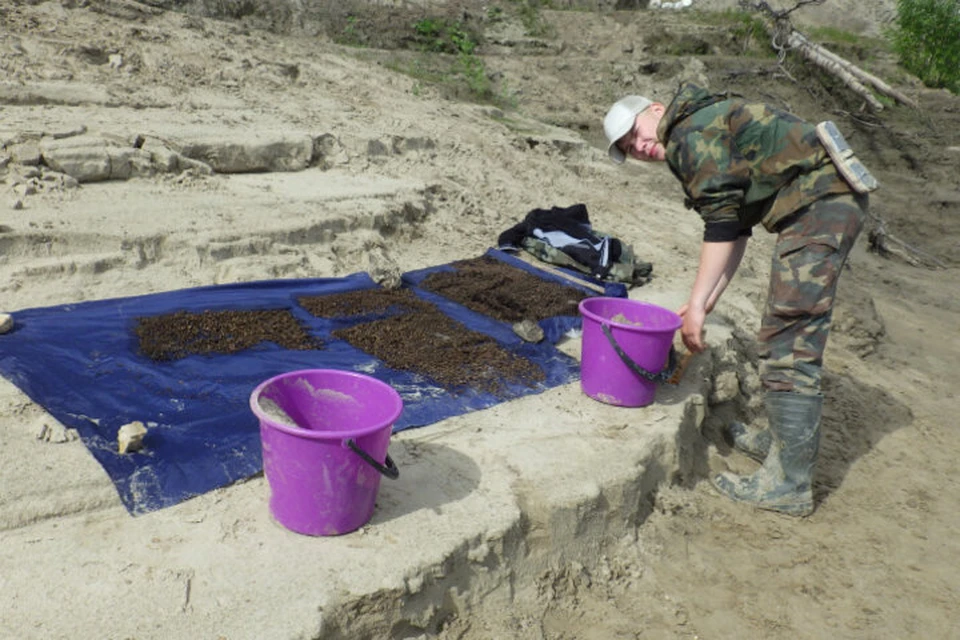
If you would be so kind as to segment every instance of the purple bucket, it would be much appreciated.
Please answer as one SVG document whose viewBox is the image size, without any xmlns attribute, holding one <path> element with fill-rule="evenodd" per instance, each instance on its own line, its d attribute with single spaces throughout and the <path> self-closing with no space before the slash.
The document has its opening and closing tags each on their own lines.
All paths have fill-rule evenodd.
<svg viewBox="0 0 960 640">
<path fill-rule="evenodd" d="M 628 299 L 604 297 L 594 297 L 582 300 L 579 305 L 583 326 L 581 352 L 581 388 L 588 396 L 608 404 L 630 407 L 641 407 L 653 403 L 657 383 L 666 379 L 673 372 L 667 360 L 672 360 L 672 345 L 675 332 L 682 324 L 682 320 L 676 313 L 652 304 Z"/>
<path fill-rule="evenodd" d="M 393 425 L 402 412 L 402 399 L 392 387 L 374 378 L 349 371 L 316 369 L 289 372 L 269 379 L 257 386 L 251 394 L 250 407 L 260 422 L 264 472 L 271 490 L 270 510 L 278 522 L 294 532 L 309 535 L 336 535 L 354 531 L 368 522 L 373 513 L 381 475 L 396 479 L 398 472 L 387 452 Z"/>
</svg>

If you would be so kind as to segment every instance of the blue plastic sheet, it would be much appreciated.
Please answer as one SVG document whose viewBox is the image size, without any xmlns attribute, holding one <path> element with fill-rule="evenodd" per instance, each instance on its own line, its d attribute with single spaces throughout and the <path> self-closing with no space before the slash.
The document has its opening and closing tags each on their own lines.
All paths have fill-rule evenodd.
<svg viewBox="0 0 960 640">
<path fill-rule="evenodd" d="M 0 372 L 68 428 L 75 428 L 86 446 L 112 479 L 125 506 L 133 515 L 156 510 L 256 474 L 261 470 L 259 423 L 249 408 L 249 396 L 256 385 L 274 375 L 297 369 L 326 368 L 358 371 L 390 383 L 404 399 L 404 410 L 393 430 L 419 427 L 579 379 L 579 363 L 557 350 L 553 344 L 569 329 L 580 326 L 579 317 L 551 318 L 540 322 L 548 338 L 539 344 L 523 343 L 508 326 L 416 287 L 433 270 L 451 268 L 446 265 L 404 274 L 405 285 L 472 330 L 483 332 L 511 351 L 538 364 L 546 379 L 535 387 L 511 385 L 495 396 L 470 389 L 450 392 L 413 373 L 393 370 L 377 359 L 330 335 L 332 330 L 371 320 L 364 318 L 317 319 L 296 304 L 299 297 L 335 294 L 377 287 L 366 273 L 335 279 L 278 280 L 196 288 L 139 296 L 25 310 L 14 313 L 14 330 L 0 337 Z M 192 355 L 175 361 L 156 362 L 141 354 L 134 329 L 139 318 L 178 312 L 287 309 L 325 346 L 320 350 L 289 350 L 268 342 L 235 354 Z M 118 454 L 116 436 L 119 427 L 137 420 L 149 427 L 142 451 Z M 556 279 L 496 250 L 490 254 L 549 279 Z"/>
</svg>

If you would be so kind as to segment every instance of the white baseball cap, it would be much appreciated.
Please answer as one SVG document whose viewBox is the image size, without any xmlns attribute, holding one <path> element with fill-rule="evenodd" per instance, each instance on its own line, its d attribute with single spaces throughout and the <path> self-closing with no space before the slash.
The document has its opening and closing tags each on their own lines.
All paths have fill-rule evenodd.
<svg viewBox="0 0 960 640">
<path fill-rule="evenodd" d="M 636 116 L 648 108 L 654 102 L 641 96 L 631 95 L 618 100 L 609 110 L 603 120 L 605 134 L 609 142 L 608 154 L 612 161 L 618 164 L 625 162 L 625 154 L 616 146 L 616 142 L 629 133 L 635 124 Z"/>
</svg>

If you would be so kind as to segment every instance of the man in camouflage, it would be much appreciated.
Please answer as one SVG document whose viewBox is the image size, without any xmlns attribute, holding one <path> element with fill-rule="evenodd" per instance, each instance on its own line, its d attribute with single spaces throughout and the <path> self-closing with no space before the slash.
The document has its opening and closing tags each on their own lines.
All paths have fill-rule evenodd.
<svg viewBox="0 0 960 640">
<path fill-rule="evenodd" d="M 733 499 L 790 515 L 807 515 L 813 512 L 812 475 L 819 447 L 822 400 L 820 385 L 822 359 L 828 335 L 837 280 L 863 223 L 868 197 L 852 190 L 817 137 L 816 127 L 787 112 L 725 94 L 713 94 L 690 83 L 683 84 L 668 107 L 639 96 L 627 96 L 613 105 L 603 121 L 611 159 L 621 164 L 627 156 L 643 161 L 665 161 L 685 189 L 687 207 L 695 209 L 706 222 L 699 266 L 688 302 L 678 312 L 683 320 L 681 332 L 684 343 L 693 353 L 704 350 L 704 323 L 739 266 L 752 228 L 758 224 L 778 236 L 773 257 L 768 297 L 758 337 L 769 429 L 757 433 L 736 422 L 729 429 L 735 447 L 764 463 L 753 475 L 720 474 L 713 479 L 714 487 Z"/>
</svg>

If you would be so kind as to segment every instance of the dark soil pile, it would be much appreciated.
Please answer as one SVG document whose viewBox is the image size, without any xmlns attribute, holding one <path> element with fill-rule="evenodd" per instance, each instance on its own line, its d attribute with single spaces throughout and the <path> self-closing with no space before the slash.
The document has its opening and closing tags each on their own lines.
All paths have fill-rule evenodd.
<svg viewBox="0 0 960 640">
<path fill-rule="evenodd" d="M 333 335 L 346 341 L 357 348 L 379 359 L 391 368 L 417 373 L 450 390 L 471 388 L 497 395 L 505 393 L 508 382 L 529 387 L 546 379 L 543 371 L 534 363 L 509 351 L 485 334 L 471 330 L 450 318 L 431 305 L 425 303 L 419 309 L 335 331 Z"/>
<path fill-rule="evenodd" d="M 435 305 L 418 297 L 409 289 L 372 289 L 331 295 L 299 298 L 298 303 L 313 315 L 326 318 L 353 317 L 374 314 L 379 318 L 334 331 L 334 336 L 377 358 L 393 369 L 407 371 L 420 375 L 449 390 L 475 389 L 498 395 L 506 391 L 508 383 L 532 386 L 546 379 L 543 371 L 534 363 L 509 351 L 488 335 L 470 329 L 442 313 Z M 504 292 L 503 299 L 515 307 L 524 303 L 513 298 L 520 289 Z M 487 278 L 482 272 L 473 272 L 469 277 L 455 281 L 468 289 L 474 277 Z M 455 298 L 464 298 L 463 292 L 451 285 L 443 291 Z M 515 270 L 501 263 L 503 268 Z"/>
<path fill-rule="evenodd" d="M 135 332 L 138 337 L 141 353 L 156 361 L 176 360 L 195 354 L 230 354 L 245 350 L 264 342 L 272 342 L 289 350 L 309 350 L 322 348 L 323 344 L 306 331 L 288 310 L 240 310 L 208 311 L 197 313 L 182 311 L 159 316 L 137 318 Z"/>
<path fill-rule="evenodd" d="M 488 256 L 451 263 L 456 272 L 437 272 L 427 277 L 420 286 L 475 311 L 504 322 L 514 323 L 523 320 L 539 321 L 554 316 L 576 316 L 578 312 L 578 303 L 588 295 L 575 288 L 542 279 L 525 270 L 517 268 Z"/>
<path fill-rule="evenodd" d="M 391 309 L 398 311 L 410 311 L 419 309 L 432 308 L 430 304 L 418 298 L 412 291 L 405 289 L 372 289 L 321 296 L 303 296 L 296 299 L 299 305 L 314 316 L 322 318 L 341 318 L 372 314 L 381 314 Z"/>
<path fill-rule="evenodd" d="M 299 305 L 314 316 L 324 318 L 345 318 L 373 315 L 376 319 L 333 331 L 333 336 L 379 359 L 391 368 L 416 373 L 449 390 L 475 389 L 497 395 L 503 394 L 511 383 L 530 387 L 546 379 L 544 373 L 535 363 L 510 351 L 486 334 L 468 329 L 407 289 L 370 289 L 323 296 L 304 296 L 297 299 Z M 193 354 L 234 353 L 264 342 L 273 342 L 285 348 L 301 350 L 322 348 L 322 343 L 310 336 L 287 309 L 262 311 L 206 311 L 199 313 L 178 312 L 161 316 L 139 318 L 136 329 L 142 353 L 157 361 L 180 359 Z M 486 256 L 452 263 L 456 271 L 434 273 L 423 281 L 423 288 L 500 321 L 540 320 L 559 315 L 576 315 L 578 303 L 587 295 L 576 289 L 548 281 L 500 261 Z"/>
<path fill-rule="evenodd" d="M 533 362 L 508 350 L 486 334 L 470 330 L 409 290 L 371 289 L 332 295 L 298 298 L 298 304 L 315 316 L 326 318 L 344 318 L 378 314 L 374 320 L 334 331 L 334 336 L 377 358 L 392 368 L 422 375 L 438 385 L 451 390 L 470 388 L 498 395 L 506 391 L 508 383 L 530 387 L 546 379 L 543 371 Z M 587 295 L 574 288 L 543 280 L 531 273 L 487 256 L 452 263 L 453 271 L 437 272 L 427 277 L 419 286 L 475 311 L 505 323 L 527 319 L 536 321 L 559 315 L 577 315 L 577 304 Z"/>
</svg>

